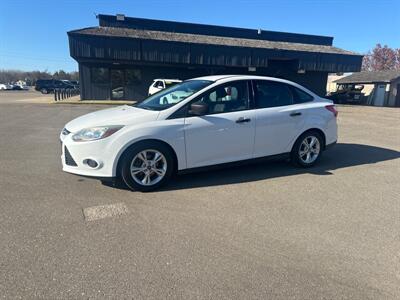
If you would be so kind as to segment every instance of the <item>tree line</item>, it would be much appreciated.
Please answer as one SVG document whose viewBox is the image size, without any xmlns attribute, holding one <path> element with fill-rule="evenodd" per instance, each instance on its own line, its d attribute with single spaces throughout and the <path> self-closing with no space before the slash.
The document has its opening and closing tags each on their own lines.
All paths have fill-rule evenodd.
<svg viewBox="0 0 400 300">
<path fill-rule="evenodd" d="M 79 81 L 79 74 L 77 71 L 69 72 L 65 72 L 64 70 L 60 70 L 53 73 L 47 71 L 32 71 L 10 70 L 0 70 L 0 83 L 11 83 L 16 82 L 20 80 L 25 81 L 27 85 L 34 85 L 38 79 L 51 79 L 68 80 L 72 80 Z"/>
</svg>

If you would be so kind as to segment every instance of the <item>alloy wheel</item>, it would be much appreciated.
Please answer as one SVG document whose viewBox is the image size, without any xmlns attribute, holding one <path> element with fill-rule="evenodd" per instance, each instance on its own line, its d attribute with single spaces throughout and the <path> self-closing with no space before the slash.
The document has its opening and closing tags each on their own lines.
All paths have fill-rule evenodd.
<svg viewBox="0 0 400 300">
<path fill-rule="evenodd" d="M 318 138 L 314 136 L 306 136 L 300 145 L 298 154 L 301 161 L 306 164 L 310 164 L 314 162 L 318 157 L 320 153 L 320 143 Z"/>
<path fill-rule="evenodd" d="M 131 163 L 130 170 L 131 175 L 135 182 L 143 186 L 151 186 L 156 184 L 161 181 L 164 177 L 167 171 L 167 161 L 164 155 L 160 151 L 152 149 L 147 149 L 142 151 L 141 151 L 135 155 Z"/>
</svg>

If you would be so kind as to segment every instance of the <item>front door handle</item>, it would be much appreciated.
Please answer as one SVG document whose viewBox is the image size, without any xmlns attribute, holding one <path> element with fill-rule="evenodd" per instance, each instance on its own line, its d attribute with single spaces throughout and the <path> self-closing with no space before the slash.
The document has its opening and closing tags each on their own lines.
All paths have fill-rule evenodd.
<svg viewBox="0 0 400 300">
<path fill-rule="evenodd" d="M 300 112 L 294 112 L 289 115 L 292 117 L 299 116 L 303 114 Z"/>
<path fill-rule="evenodd" d="M 236 123 L 244 123 L 249 122 L 252 120 L 249 118 L 240 117 L 240 118 L 236 120 Z"/>
</svg>

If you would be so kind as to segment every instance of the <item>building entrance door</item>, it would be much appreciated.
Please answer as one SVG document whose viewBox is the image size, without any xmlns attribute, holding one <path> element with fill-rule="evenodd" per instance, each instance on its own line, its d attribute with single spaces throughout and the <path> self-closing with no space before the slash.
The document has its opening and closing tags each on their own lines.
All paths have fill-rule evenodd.
<svg viewBox="0 0 400 300">
<path fill-rule="evenodd" d="M 376 84 L 374 88 L 375 89 L 373 101 L 373 105 L 376 106 L 384 106 L 385 98 L 386 84 Z"/>
<path fill-rule="evenodd" d="M 111 99 L 116 100 L 120 100 L 125 99 L 125 86 L 124 71 L 120 69 L 111 69 Z"/>
<path fill-rule="evenodd" d="M 396 107 L 400 107 L 400 84 L 397 85 L 396 98 L 395 105 Z"/>
</svg>

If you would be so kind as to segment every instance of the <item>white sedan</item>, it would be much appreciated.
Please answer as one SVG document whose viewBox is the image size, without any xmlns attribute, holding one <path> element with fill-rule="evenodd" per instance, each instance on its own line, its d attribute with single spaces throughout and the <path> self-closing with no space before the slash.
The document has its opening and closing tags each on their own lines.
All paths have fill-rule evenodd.
<svg viewBox="0 0 400 300">
<path fill-rule="evenodd" d="M 185 81 L 151 96 L 135 106 L 122 106 L 95 112 L 79 117 L 66 124 L 60 135 L 62 143 L 62 162 L 63 170 L 74 174 L 124 182 L 132 190 L 147 191 L 154 190 L 168 181 L 175 172 L 209 166 L 268 157 L 282 157 L 289 158 L 297 165 L 303 167 L 311 167 L 320 159 L 323 150 L 337 142 L 337 111 L 331 101 L 322 98 L 298 84 L 286 80 L 267 77 L 239 75 L 222 75 L 220 76 L 208 76 Z M 179 99 L 170 95 L 180 95 Z"/>
</svg>

